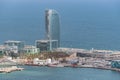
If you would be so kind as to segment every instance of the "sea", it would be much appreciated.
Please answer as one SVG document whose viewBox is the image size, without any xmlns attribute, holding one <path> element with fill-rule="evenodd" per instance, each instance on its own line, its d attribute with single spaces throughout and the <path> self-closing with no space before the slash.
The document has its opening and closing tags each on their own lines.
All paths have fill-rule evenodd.
<svg viewBox="0 0 120 80">
<path fill-rule="evenodd" d="M 18 71 L 9 73 L 0 73 L 0 80 L 120 80 L 120 73 L 118 72 L 107 70 L 94 69 L 88 68 L 69 68 L 71 67 L 63 68 L 59 68 L 47 67 L 31 66 L 22 66 L 26 69 L 22 71 Z"/>
<path fill-rule="evenodd" d="M 94 48 L 99 49 L 120 50 L 120 4 L 119 6 L 120 0 L 0 0 L 0 44 L 4 44 L 4 41 L 11 40 L 18 40 L 25 41 L 26 44 L 34 45 L 36 40 L 45 39 L 45 10 L 48 9 L 52 9 L 56 10 L 59 14 L 60 18 L 61 46 L 62 47 L 79 48 L 90 49 Z"/>
</svg>

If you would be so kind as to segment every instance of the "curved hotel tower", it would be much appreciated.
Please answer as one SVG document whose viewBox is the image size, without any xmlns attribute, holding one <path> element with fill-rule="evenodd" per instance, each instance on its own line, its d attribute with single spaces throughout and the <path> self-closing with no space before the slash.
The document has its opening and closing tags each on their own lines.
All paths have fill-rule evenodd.
<svg viewBox="0 0 120 80">
<path fill-rule="evenodd" d="M 36 43 L 37 48 L 39 48 L 41 52 L 42 51 L 51 51 L 59 47 L 60 47 L 60 25 L 58 12 L 52 9 L 47 9 L 49 10 L 45 10 L 45 26 L 46 30 L 45 28 L 46 32 L 46 39 L 44 40 L 37 40 Z"/>
<path fill-rule="evenodd" d="M 60 25 L 58 12 L 54 10 L 50 9 L 49 9 L 45 11 L 45 18 L 46 32 L 47 41 L 48 39 L 50 42 L 50 47 L 52 50 L 52 44 L 53 46 L 52 42 L 53 40 L 57 40 L 58 44 L 57 47 L 60 47 Z"/>
</svg>

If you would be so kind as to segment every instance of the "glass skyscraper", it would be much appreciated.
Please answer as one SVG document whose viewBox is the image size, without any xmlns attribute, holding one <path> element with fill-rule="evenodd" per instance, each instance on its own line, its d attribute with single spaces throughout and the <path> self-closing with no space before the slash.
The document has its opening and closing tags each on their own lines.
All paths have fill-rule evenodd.
<svg viewBox="0 0 120 80">
<path fill-rule="evenodd" d="M 58 12 L 52 9 L 49 9 L 45 11 L 45 20 L 46 30 L 46 34 L 47 40 L 50 40 L 50 45 L 52 48 L 52 40 L 57 40 L 58 42 L 58 47 L 60 47 L 60 25 Z"/>
</svg>

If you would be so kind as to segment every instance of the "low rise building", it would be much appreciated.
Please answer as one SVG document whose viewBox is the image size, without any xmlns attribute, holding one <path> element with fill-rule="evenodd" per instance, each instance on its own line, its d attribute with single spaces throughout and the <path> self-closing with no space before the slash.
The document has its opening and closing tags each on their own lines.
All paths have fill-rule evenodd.
<svg viewBox="0 0 120 80">
<path fill-rule="evenodd" d="M 10 52 L 19 53 L 23 52 L 24 44 L 24 42 L 23 41 L 19 41 L 10 40 L 6 41 L 4 43 L 5 48 L 6 46 L 5 51 Z"/>
<path fill-rule="evenodd" d="M 36 47 L 40 49 L 40 51 L 50 51 L 54 49 L 58 48 L 58 40 L 38 40 L 34 43 L 36 43 Z"/>
<path fill-rule="evenodd" d="M 30 45 L 26 45 L 24 48 L 24 53 L 29 54 L 35 54 L 40 52 L 39 48 L 38 48 L 35 46 Z"/>
</svg>

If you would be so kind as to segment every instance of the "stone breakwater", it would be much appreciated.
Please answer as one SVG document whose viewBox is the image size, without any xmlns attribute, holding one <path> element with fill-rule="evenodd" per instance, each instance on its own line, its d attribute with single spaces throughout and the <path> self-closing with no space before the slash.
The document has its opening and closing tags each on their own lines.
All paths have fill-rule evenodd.
<svg viewBox="0 0 120 80">
<path fill-rule="evenodd" d="M 25 68 L 19 68 L 16 66 L 12 66 L 12 67 L 0 68 L 0 73 L 9 73 L 15 71 L 20 71 L 24 69 Z"/>
</svg>

